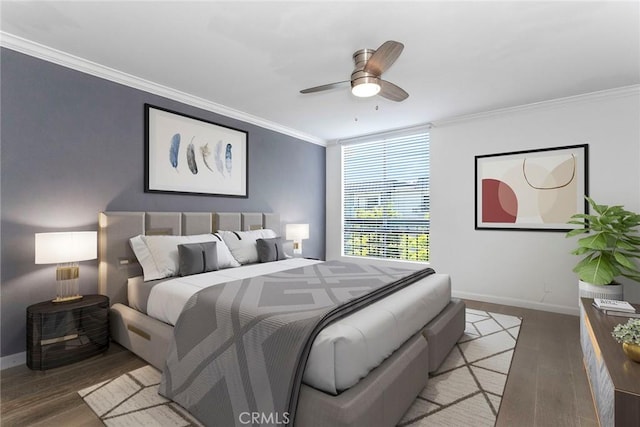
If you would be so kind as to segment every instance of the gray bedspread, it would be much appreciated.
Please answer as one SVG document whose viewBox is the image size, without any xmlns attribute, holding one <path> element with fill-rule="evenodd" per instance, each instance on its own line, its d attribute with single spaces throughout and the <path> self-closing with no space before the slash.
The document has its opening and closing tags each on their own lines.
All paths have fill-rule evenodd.
<svg viewBox="0 0 640 427">
<path fill-rule="evenodd" d="M 207 426 L 283 425 L 293 424 L 299 391 L 308 355 L 314 339 L 321 329 L 330 323 L 434 272 L 429 268 L 416 272 L 412 270 L 331 261 L 268 275 L 235 281 L 203 289 L 194 295 L 187 303 L 174 328 L 174 339 L 170 347 L 159 391 L 163 395 L 180 404 Z"/>
</svg>

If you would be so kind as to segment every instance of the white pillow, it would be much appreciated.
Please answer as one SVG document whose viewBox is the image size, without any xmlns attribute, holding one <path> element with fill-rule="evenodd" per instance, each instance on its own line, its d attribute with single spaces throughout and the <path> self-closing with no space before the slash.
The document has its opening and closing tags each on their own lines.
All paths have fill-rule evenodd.
<svg viewBox="0 0 640 427">
<path fill-rule="evenodd" d="M 130 239 L 131 246 L 137 258 L 143 269 L 144 279 L 146 281 L 170 277 L 177 275 L 179 270 L 178 244 L 198 243 L 214 241 L 218 243 L 217 248 L 219 268 L 234 267 L 239 266 L 220 237 L 212 234 L 200 234 L 202 235 L 178 236 L 153 235 L 151 236 L 140 235 Z"/>
<path fill-rule="evenodd" d="M 245 265 L 243 264 L 257 263 L 259 259 L 256 242 L 257 239 L 263 239 L 277 237 L 276 233 L 270 229 L 259 229 L 261 230 L 243 231 L 218 231 L 234 257 L 240 264 Z"/>
<path fill-rule="evenodd" d="M 218 268 L 220 269 L 234 267 L 239 267 L 240 265 L 234 257 L 219 233 L 213 234 L 216 239 L 217 245 L 216 245 L 218 260 Z"/>
</svg>

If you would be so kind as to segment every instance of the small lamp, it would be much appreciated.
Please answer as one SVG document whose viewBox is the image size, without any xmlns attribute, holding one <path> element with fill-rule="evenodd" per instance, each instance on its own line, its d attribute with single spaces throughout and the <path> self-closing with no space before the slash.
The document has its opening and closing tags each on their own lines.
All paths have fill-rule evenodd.
<svg viewBox="0 0 640 427">
<path fill-rule="evenodd" d="M 97 232 L 93 231 L 69 232 L 35 233 L 35 264 L 48 264 L 57 263 L 56 278 L 57 297 L 52 302 L 62 302 L 80 299 L 78 282 L 79 274 L 79 261 L 97 259 Z"/>
<path fill-rule="evenodd" d="M 294 255 L 302 255 L 302 239 L 309 239 L 309 224 L 286 224 L 286 240 L 293 240 L 293 251 Z"/>
</svg>

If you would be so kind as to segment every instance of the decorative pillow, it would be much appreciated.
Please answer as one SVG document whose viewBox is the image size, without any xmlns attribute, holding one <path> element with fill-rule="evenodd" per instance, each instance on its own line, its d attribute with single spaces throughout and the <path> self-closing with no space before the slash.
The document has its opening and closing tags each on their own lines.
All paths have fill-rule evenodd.
<svg viewBox="0 0 640 427">
<path fill-rule="evenodd" d="M 179 261 L 179 275 L 184 276 L 218 270 L 218 263 L 216 246 L 216 242 L 205 242 L 201 243 L 183 244 L 178 245 Z"/>
<path fill-rule="evenodd" d="M 282 240 L 279 236 L 274 238 L 262 239 L 256 239 L 256 245 L 260 263 L 276 261 L 286 259 L 286 257 L 282 243 Z"/>
<path fill-rule="evenodd" d="M 224 241 L 221 236 L 217 233 L 212 235 L 216 238 L 217 248 L 218 265 L 219 269 L 234 267 L 239 267 L 240 265 L 236 259 L 235 259 Z"/>
<path fill-rule="evenodd" d="M 179 271 L 179 262 L 178 245 L 182 244 L 212 242 L 221 242 L 222 244 L 217 246 L 218 264 L 219 268 L 233 267 L 240 266 L 231 255 L 219 236 L 211 234 L 201 234 L 203 235 L 177 236 L 154 235 L 150 236 L 140 235 L 130 239 L 131 246 L 137 258 L 143 269 L 144 280 L 148 281 L 177 275 Z"/>
<path fill-rule="evenodd" d="M 236 260 L 241 264 L 257 263 L 259 260 L 256 243 L 257 239 L 271 238 L 276 237 L 276 233 L 272 230 L 268 229 L 259 229 L 261 230 L 241 231 L 219 231 L 218 234 L 220 234 Z"/>
</svg>

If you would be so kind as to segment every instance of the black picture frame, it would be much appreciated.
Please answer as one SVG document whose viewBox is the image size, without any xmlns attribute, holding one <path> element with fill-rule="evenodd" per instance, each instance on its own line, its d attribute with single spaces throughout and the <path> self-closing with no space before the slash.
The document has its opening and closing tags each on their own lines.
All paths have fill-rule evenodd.
<svg viewBox="0 0 640 427">
<path fill-rule="evenodd" d="M 475 230 L 486 230 L 545 231 L 566 232 L 579 226 L 566 223 L 572 214 L 588 212 L 588 204 L 585 198 L 588 194 L 588 144 L 573 145 L 475 156 Z"/>
<path fill-rule="evenodd" d="M 155 193 L 248 198 L 248 132 L 171 110 L 149 104 L 144 104 L 145 128 L 145 193 Z"/>
</svg>

